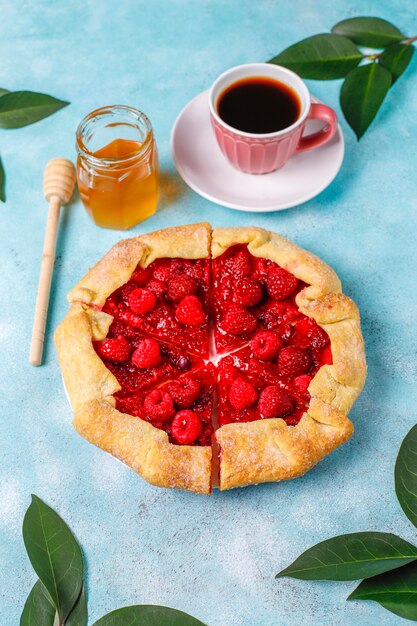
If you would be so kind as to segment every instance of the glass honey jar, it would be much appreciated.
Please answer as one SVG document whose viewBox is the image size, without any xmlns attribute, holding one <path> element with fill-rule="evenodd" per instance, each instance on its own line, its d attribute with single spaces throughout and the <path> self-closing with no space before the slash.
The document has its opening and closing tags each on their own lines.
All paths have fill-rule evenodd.
<svg viewBox="0 0 417 626">
<path fill-rule="evenodd" d="M 128 106 L 116 105 L 97 109 L 88 115 L 81 121 L 76 134 L 77 164 L 77 177 L 80 196 L 87 211 L 97 226 L 108 228 L 125 230 L 146 219 L 156 211 L 158 196 L 159 174 L 158 154 L 151 124 L 147 116 L 138 110 Z"/>
</svg>

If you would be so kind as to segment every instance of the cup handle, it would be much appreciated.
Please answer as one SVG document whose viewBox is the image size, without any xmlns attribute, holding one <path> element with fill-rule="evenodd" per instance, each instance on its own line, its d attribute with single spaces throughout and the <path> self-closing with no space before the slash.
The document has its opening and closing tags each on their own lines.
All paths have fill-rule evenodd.
<svg viewBox="0 0 417 626">
<path fill-rule="evenodd" d="M 338 125 L 336 113 L 331 107 L 320 103 L 311 103 L 310 111 L 307 119 L 315 119 L 320 120 L 326 123 L 324 127 L 315 133 L 306 136 L 302 136 L 295 152 L 301 152 L 313 149 L 330 141 L 336 133 Z"/>
</svg>

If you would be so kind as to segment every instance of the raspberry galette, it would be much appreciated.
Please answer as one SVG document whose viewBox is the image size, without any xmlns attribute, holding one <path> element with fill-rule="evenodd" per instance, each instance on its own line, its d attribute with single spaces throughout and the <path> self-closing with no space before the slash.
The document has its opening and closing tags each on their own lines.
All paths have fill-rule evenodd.
<svg viewBox="0 0 417 626">
<path fill-rule="evenodd" d="M 74 426 L 84 437 L 126 463 L 152 484 L 209 494 L 216 477 L 212 467 L 219 467 L 218 486 L 222 489 L 293 478 L 304 473 L 350 437 L 354 427 L 346 416 L 363 386 L 366 374 L 365 356 L 357 306 L 342 293 L 339 278 L 323 261 L 277 234 L 258 228 L 211 228 L 205 223 L 170 228 L 119 242 L 86 275 L 69 294 L 70 310 L 56 332 L 55 338 L 64 379 L 75 415 Z"/>
</svg>

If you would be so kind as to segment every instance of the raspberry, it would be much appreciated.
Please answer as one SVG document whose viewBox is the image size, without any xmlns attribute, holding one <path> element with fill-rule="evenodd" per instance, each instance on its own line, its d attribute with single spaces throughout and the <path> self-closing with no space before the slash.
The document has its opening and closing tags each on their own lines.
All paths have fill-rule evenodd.
<svg viewBox="0 0 417 626">
<path fill-rule="evenodd" d="M 310 383 L 312 379 L 309 375 L 304 374 L 295 378 L 293 382 L 296 391 L 302 394 L 306 393 L 308 389 Z"/>
<path fill-rule="evenodd" d="M 195 296 L 191 295 L 183 298 L 176 309 L 176 317 L 179 322 L 191 326 L 199 326 L 205 322 L 205 315 L 200 300 Z"/>
<path fill-rule="evenodd" d="M 291 413 L 294 407 L 294 401 L 286 392 L 278 387 L 272 385 L 264 388 L 261 393 L 258 403 L 258 408 L 262 416 L 266 418 L 275 418 L 282 417 Z"/>
<path fill-rule="evenodd" d="M 310 394 L 308 388 L 313 377 L 305 374 L 294 379 L 293 383 L 294 393 L 295 397 L 302 401 L 304 404 L 308 404 L 310 400 Z"/>
<path fill-rule="evenodd" d="M 153 310 L 156 304 L 156 299 L 155 295 L 151 290 L 144 288 L 137 288 L 130 293 L 128 297 L 129 306 L 134 313 L 139 314 L 143 314 L 149 312 Z"/>
<path fill-rule="evenodd" d="M 174 415 L 175 411 L 170 393 L 156 389 L 155 389 L 146 396 L 144 403 L 144 408 L 147 415 L 160 421 L 167 421 Z"/>
<path fill-rule="evenodd" d="M 256 329 L 257 324 L 257 320 L 254 315 L 241 305 L 237 304 L 231 304 L 224 317 L 221 324 L 222 327 L 225 331 L 235 335 L 240 335 L 252 332 Z"/>
<path fill-rule="evenodd" d="M 303 319 L 298 320 L 295 326 L 294 333 L 291 343 L 298 345 L 304 348 L 314 348 L 314 350 L 319 351 L 323 349 L 329 342 L 329 338 L 326 332 L 316 323 L 314 319 L 306 317 L 301 318 Z"/>
<path fill-rule="evenodd" d="M 181 409 L 185 409 L 190 408 L 200 395 L 200 383 L 196 380 L 190 377 L 186 377 L 169 384 L 167 388 L 176 406 Z"/>
<path fill-rule="evenodd" d="M 289 345 L 281 350 L 278 356 L 278 367 L 279 371 L 282 376 L 294 378 L 308 372 L 312 365 L 312 360 L 307 351 L 300 347 L 295 345 Z"/>
<path fill-rule="evenodd" d="M 104 359 L 117 363 L 125 363 L 129 358 L 131 346 L 124 336 L 120 335 L 116 338 L 109 338 L 97 343 L 99 355 Z"/>
<path fill-rule="evenodd" d="M 152 271 L 148 268 L 141 268 L 139 265 L 133 273 L 130 280 L 134 282 L 138 285 L 142 287 L 147 283 L 147 281 L 151 279 L 152 275 Z"/>
<path fill-rule="evenodd" d="M 245 277 L 238 280 L 234 286 L 233 295 L 233 302 L 247 307 L 257 305 L 261 299 L 263 294 L 260 282 L 254 279 Z"/>
<path fill-rule="evenodd" d="M 162 297 L 166 292 L 166 287 L 164 283 L 158 280 L 154 279 L 153 279 L 148 282 L 147 287 L 156 297 L 157 298 L 162 299 Z"/>
<path fill-rule="evenodd" d="M 188 262 L 184 259 L 178 258 L 174 258 L 170 260 L 170 277 L 175 277 L 183 273 L 184 273 L 186 267 L 189 267 L 189 262 Z M 192 268 L 192 263 L 191 266 Z"/>
<path fill-rule="evenodd" d="M 136 366 L 143 369 L 150 368 L 158 366 L 161 360 L 160 348 L 158 343 L 153 339 L 145 339 L 139 343 L 135 351 L 133 352 L 131 360 Z"/>
<path fill-rule="evenodd" d="M 168 282 L 171 276 L 171 268 L 169 264 L 165 262 L 161 262 L 163 263 L 157 267 L 153 270 L 153 277 L 159 281 L 164 282 Z"/>
<path fill-rule="evenodd" d="M 229 391 L 229 400 L 233 407 L 239 410 L 241 410 L 249 407 L 256 402 L 258 395 L 252 384 L 244 378 L 238 378 L 233 381 Z"/>
<path fill-rule="evenodd" d="M 202 424 L 200 419 L 196 413 L 190 410 L 182 410 L 177 413 L 174 418 L 171 427 L 171 432 L 174 439 L 181 444 L 193 444 L 202 432 Z"/>
<path fill-rule="evenodd" d="M 250 256 L 248 250 L 240 250 L 240 251 L 226 259 L 225 258 L 224 264 L 225 268 L 236 277 L 249 276 L 252 272 L 252 265 Z"/>
<path fill-rule="evenodd" d="M 270 301 L 264 304 L 260 313 L 259 318 L 268 329 L 276 328 L 279 324 L 283 322 L 288 309 L 287 303 L 274 301 Z"/>
<path fill-rule="evenodd" d="M 287 323 L 291 323 L 296 320 L 299 319 L 302 314 L 299 310 L 297 306 L 295 306 L 289 305 L 283 319 L 283 321 Z"/>
<path fill-rule="evenodd" d="M 276 267 L 269 272 L 266 281 L 267 289 L 270 296 L 275 300 L 283 300 L 289 297 L 296 289 L 298 285 L 298 279 L 293 275 L 281 267 Z"/>
<path fill-rule="evenodd" d="M 252 261 L 254 266 L 253 275 L 261 276 L 265 276 L 272 264 L 274 263 L 266 259 L 259 257 L 252 257 Z"/>
<path fill-rule="evenodd" d="M 197 289 L 197 284 L 194 278 L 187 274 L 182 274 L 169 280 L 168 285 L 168 295 L 175 301 L 179 301 L 186 296 L 192 295 L 196 293 Z"/>
<path fill-rule="evenodd" d="M 253 352 L 258 359 L 265 361 L 273 360 L 277 357 L 279 352 L 284 346 L 282 339 L 272 332 L 268 331 L 264 331 L 256 334 L 252 340 L 250 345 Z"/>
</svg>

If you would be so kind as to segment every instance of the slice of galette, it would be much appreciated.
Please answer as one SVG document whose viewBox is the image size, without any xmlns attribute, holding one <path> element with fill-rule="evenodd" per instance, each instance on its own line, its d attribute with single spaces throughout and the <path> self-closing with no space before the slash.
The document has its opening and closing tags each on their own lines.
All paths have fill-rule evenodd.
<svg viewBox="0 0 417 626">
<path fill-rule="evenodd" d="M 213 430 L 212 419 L 213 403 L 216 381 L 216 372 L 213 364 L 209 363 L 199 369 L 190 372 L 158 386 L 140 390 L 128 396 L 123 388 L 115 394 L 116 407 L 120 412 L 139 417 L 167 433 L 171 443 L 183 445 L 211 446 Z"/>
<path fill-rule="evenodd" d="M 302 315 L 293 325 L 284 324 L 275 331 L 259 331 L 246 346 L 222 358 L 219 364 L 219 391 L 218 422 L 220 426 L 230 423 L 248 422 L 266 418 L 283 418 L 288 425 L 296 426 L 310 403 L 309 385 L 322 365 L 332 363 L 332 358 L 328 334 L 312 319 Z"/>
<path fill-rule="evenodd" d="M 55 338 L 65 384 L 75 415 L 74 425 L 80 434 L 127 464 L 152 484 L 202 493 L 211 493 L 211 446 L 213 397 L 215 384 L 212 364 L 205 365 L 200 355 L 208 356 L 208 300 L 210 257 L 210 230 L 207 224 L 197 224 L 160 231 L 121 242 L 96 264 L 69 294 L 71 309 L 56 331 Z"/>
<path fill-rule="evenodd" d="M 366 374 L 365 355 L 357 308 L 351 300 L 342 294 L 340 282 L 336 274 L 320 259 L 278 235 L 258 228 L 215 228 L 212 236 L 213 290 L 216 342 L 219 350 L 243 348 L 220 362 L 219 381 L 219 426 L 215 435 L 220 447 L 220 488 L 225 489 L 255 483 L 293 478 L 306 472 L 322 458 L 349 438 L 354 427 L 346 415 L 363 387 Z"/>
</svg>

